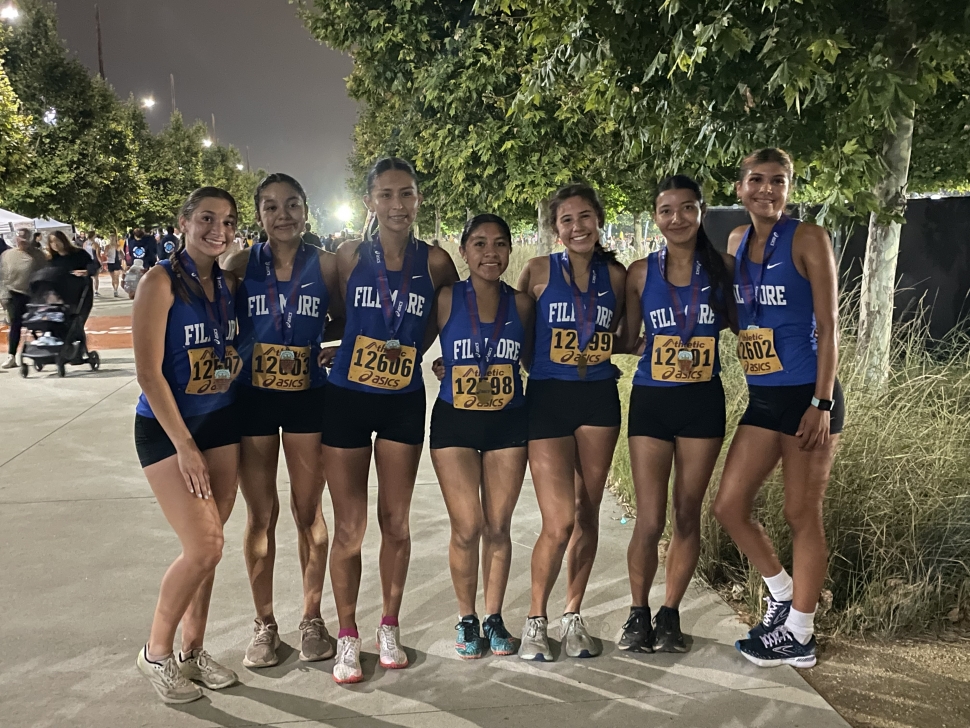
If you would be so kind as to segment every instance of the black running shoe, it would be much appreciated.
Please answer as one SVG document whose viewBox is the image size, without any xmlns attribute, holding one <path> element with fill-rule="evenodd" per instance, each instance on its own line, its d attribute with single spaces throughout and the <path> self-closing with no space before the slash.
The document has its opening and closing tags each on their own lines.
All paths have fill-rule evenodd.
<svg viewBox="0 0 970 728">
<path fill-rule="evenodd" d="M 781 665 L 789 665 L 799 668 L 810 668 L 816 664 L 816 640 L 814 635 L 806 645 L 801 644 L 785 626 L 781 627 L 760 637 L 736 641 L 735 646 L 742 655 L 754 664 L 763 667 L 773 667 Z"/>
<path fill-rule="evenodd" d="M 770 632 L 772 632 L 785 623 L 789 614 L 792 604 L 792 600 L 778 601 L 769 595 L 763 600 L 768 604 L 765 613 L 761 622 L 749 631 L 748 635 L 748 639 L 759 638 Z"/>
<path fill-rule="evenodd" d="M 654 626 L 653 647 L 653 652 L 665 652 L 686 653 L 688 649 L 681 631 L 679 614 L 678 610 L 662 606 L 657 613 Z"/>
<path fill-rule="evenodd" d="M 625 651 L 647 653 L 653 653 L 653 637 L 651 623 L 651 613 L 649 607 L 631 607 L 630 615 L 623 628 L 623 633 L 618 643 L 618 648 Z"/>
</svg>

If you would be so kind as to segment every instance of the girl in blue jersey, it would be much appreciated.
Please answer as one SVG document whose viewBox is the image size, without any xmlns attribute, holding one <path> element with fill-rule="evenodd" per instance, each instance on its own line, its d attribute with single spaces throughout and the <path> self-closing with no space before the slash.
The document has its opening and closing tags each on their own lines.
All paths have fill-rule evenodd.
<svg viewBox="0 0 970 728">
<path fill-rule="evenodd" d="M 744 159 L 736 190 L 753 223 L 734 229 L 729 239 L 729 253 L 736 256 L 734 287 L 739 320 L 738 354 L 746 374 L 750 401 L 730 446 L 714 508 L 715 515 L 765 581 L 770 595 L 764 620 L 736 645 L 745 657 L 762 667 L 786 664 L 808 668 L 815 664 L 814 614 L 828 564 L 822 513 L 823 499 L 844 418 L 844 401 L 837 377 L 838 296 L 836 267 L 831 241 L 822 227 L 787 217 L 785 209 L 792 182 L 792 159 L 783 151 L 766 148 Z M 793 573 L 787 574 L 762 526 L 751 515 L 756 494 L 780 460 L 783 468 L 785 496 L 784 513 L 793 535 Z"/>
<path fill-rule="evenodd" d="M 679 175 L 663 180 L 655 197 L 654 219 L 666 243 L 661 250 L 631 264 L 627 277 L 627 302 L 623 348 L 629 350 L 643 327 L 645 347 L 633 379 L 628 418 L 629 451 L 636 496 L 637 518 L 627 553 L 633 605 L 618 648 L 638 652 L 686 652 L 678 610 L 699 558 L 701 506 L 725 435 L 725 395 L 720 379 L 719 334 L 734 315 L 731 276 L 734 260 L 715 251 L 703 227 L 704 200 L 699 186 L 689 177 Z M 673 489 L 673 533 L 666 557 L 665 600 L 652 625 L 648 596 L 658 565 L 658 547 L 666 525 L 668 492 L 672 464 L 676 472 Z"/>
<path fill-rule="evenodd" d="M 506 222 L 496 215 L 482 214 L 467 221 L 461 236 L 460 251 L 469 268 L 469 278 L 439 290 L 436 322 L 440 335 L 444 369 L 439 395 L 432 411 L 430 445 L 432 458 L 451 521 L 450 566 L 460 612 L 456 650 L 463 659 L 480 658 L 488 648 L 496 655 L 514 654 L 515 646 L 500 616 L 511 564 L 511 519 L 523 482 L 527 460 L 528 425 L 519 363 L 530 361 L 534 326 L 534 302 L 528 294 L 518 292 L 500 280 L 509 263 L 512 235 Z M 486 614 L 481 624 L 475 610 L 479 563 L 479 541 L 483 552 L 482 565 Z"/>
<path fill-rule="evenodd" d="M 290 480 L 290 507 L 296 524 L 303 588 L 300 660 L 313 661 L 331 658 L 333 649 L 320 609 L 326 569 L 329 535 L 320 504 L 325 481 L 318 447 L 324 414 L 325 368 L 318 362 L 328 311 L 338 327 L 343 307 L 338 293 L 336 256 L 301 243 L 308 210 L 305 193 L 297 180 L 280 172 L 262 179 L 254 194 L 257 217 L 269 240 L 235 254 L 226 265 L 241 278 L 237 300 L 242 368 L 239 395 L 239 414 L 242 430 L 240 488 L 248 506 L 244 550 L 256 612 L 255 629 L 242 663 L 250 668 L 277 665 L 280 640 L 273 604 L 273 578 L 276 546 L 275 533 L 279 511 L 277 472 L 281 440 Z"/>
<path fill-rule="evenodd" d="M 377 632 L 381 667 L 405 668 L 409 660 L 400 645 L 398 619 L 410 556 L 409 509 L 424 437 L 425 393 L 421 369 L 422 355 L 433 342 L 435 331 L 428 326 L 437 290 L 458 280 L 454 263 L 446 252 L 415 239 L 411 231 L 421 200 L 414 171 L 406 161 L 388 157 L 377 162 L 368 175 L 365 203 L 377 222 L 379 233 L 341 246 L 337 253 L 341 289 L 347 309 L 345 333 L 334 359 L 327 388 L 327 413 L 320 441 L 334 509 L 335 530 L 331 556 L 331 580 L 340 626 L 333 677 L 339 683 L 359 682 L 362 678 L 356 611 L 361 575 L 361 549 L 367 521 L 367 485 L 372 447 L 378 476 L 378 516 L 382 537 L 380 571 L 383 593 L 383 616 Z"/>
<path fill-rule="evenodd" d="M 171 258 L 147 273 L 138 288 L 132 311 L 132 330 L 137 377 L 142 390 L 136 409 L 135 445 L 143 470 L 165 516 L 178 536 L 183 550 L 163 578 L 148 643 L 139 653 L 136 664 L 165 702 L 184 703 L 200 698 L 203 692 L 189 681 L 193 679 L 214 690 L 236 683 L 236 674 L 214 661 L 202 646 L 215 570 L 223 552 L 223 528 L 235 501 L 240 434 L 234 406 L 234 380 L 241 366 L 235 350 L 234 276 L 223 274 L 216 261 L 232 241 L 238 212 L 233 197 L 222 189 L 209 187 L 196 190 L 182 206 L 178 224 L 185 237 Z M 174 633 L 181 622 L 181 650 L 176 658 L 173 653 Z"/>
<path fill-rule="evenodd" d="M 601 247 L 599 229 L 604 225 L 604 211 L 593 188 L 576 183 L 560 189 L 550 201 L 550 219 L 565 250 L 530 260 L 520 276 L 518 288 L 536 300 L 535 352 L 527 388 L 529 431 L 529 462 L 542 518 L 542 529 L 533 551 L 531 606 L 518 656 L 531 660 L 549 660 L 547 605 L 564 557 L 568 553 L 567 604 L 560 623 L 564 652 L 571 657 L 590 657 L 600 653 L 599 645 L 592 640 L 579 613 L 597 550 L 600 505 L 620 427 L 620 410 L 615 367 L 610 361 L 614 337 L 624 307 L 626 270 Z"/>
</svg>

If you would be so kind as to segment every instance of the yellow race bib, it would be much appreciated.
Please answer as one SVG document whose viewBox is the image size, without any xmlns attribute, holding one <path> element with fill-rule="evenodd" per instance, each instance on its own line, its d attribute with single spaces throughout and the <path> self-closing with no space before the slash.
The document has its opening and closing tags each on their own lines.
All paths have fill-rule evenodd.
<svg viewBox="0 0 970 728">
<path fill-rule="evenodd" d="M 742 364 L 745 375 L 755 376 L 769 374 L 784 370 L 775 348 L 773 329 L 765 328 L 740 330 L 738 336 L 737 354 Z"/>
<path fill-rule="evenodd" d="M 487 396 L 479 398 L 480 373 L 478 365 L 455 365 L 452 370 L 453 407 L 464 410 L 495 411 L 503 409 L 514 397 L 515 385 L 512 364 L 493 364 L 488 369 L 485 378 L 488 384 Z"/>
<path fill-rule="evenodd" d="M 578 332 L 573 329 L 556 329 L 551 330 L 550 360 L 554 363 L 577 367 L 580 353 L 578 346 Z M 587 357 L 587 366 L 593 366 L 610 360 L 613 346 L 613 334 L 609 332 L 594 332 L 584 352 Z"/>
<path fill-rule="evenodd" d="M 252 357 L 252 384 L 256 387 L 279 391 L 302 391 L 310 388 L 310 346 L 289 346 L 278 344 L 265 344 L 256 342 Z M 294 356 L 288 372 L 284 373 L 280 365 L 280 352 L 283 348 L 293 352 Z"/>
<path fill-rule="evenodd" d="M 401 345 L 399 355 L 395 360 L 385 355 L 385 341 L 359 335 L 356 338 L 348 374 L 349 381 L 380 389 L 395 391 L 403 389 L 410 384 L 414 371 L 417 354 L 416 347 Z"/>
<path fill-rule="evenodd" d="M 689 340 L 686 348 L 693 353 L 693 364 L 690 373 L 683 373 L 678 366 L 678 355 L 684 347 L 679 336 L 659 336 L 654 337 L 651 362 L 651 375 L 654 380 L 659 381 L 690 383 L 709 382 L 712 378 L 714 365 L 715 337 L 694 337 Z"/>
<path fill-rule="evenodd" d="M 215 376 L 215 371 L 220 363 L 216 356 L 212 347 L 189 349 L 190 378 L 185 388 L 185 394 L 198 395 L 213 394 L 218 393 L 213 387 Z M 241 369 L 241 360 L 236 350 L 231 346 L 227 346 L 225 354 L 225 367 L 231 370 L 231 381 L 237 377 Z"/>
</svg>

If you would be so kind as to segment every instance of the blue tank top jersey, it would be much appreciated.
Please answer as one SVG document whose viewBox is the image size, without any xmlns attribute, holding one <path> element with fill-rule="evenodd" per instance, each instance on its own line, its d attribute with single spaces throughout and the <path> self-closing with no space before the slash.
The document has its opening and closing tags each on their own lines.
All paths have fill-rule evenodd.
<svg viewBox="0 0 970 728">
<path fill-rule="evenodd" d="M 474 376 L 478 377 L 478 362 L 476 358 L 466 292 L 471 282 L 467 280 L 453 284 L 450 316 L 439 335 L 446 374 L 440 385 L 439 398 L 450 404 L 454 404 L 454 390 L 453 373 L 454 367 L 476 367 Z M 511 365 L 511 377 L 507 383 L 503 377 L 500 387 L 502 394 L 512 396 L 503 409 L 515 408 L 525 403 L 519 361 L 525 334 L 515 303 L 515 291 L 503 283 L 502 287 L 503 293 L 508 299 L 504 325 L 491 365 Z M 487 343 L 494 326 L 494 322 L 482 322 L 482 335 Z M 510 388 L 507 392 L 503 388 Z"/>
<path fill-rule="evenodd" d="M 377 269 L 370 246 L 376 242 L 363 242 L 358 248 L 358 262 L 347 283 L 345 333 L 331 368 L 329 381 L 338 386 L 357 391 L 375 393 L 408 393 L 424 387 L 421 367 L 423 342 L 434 300 L 435 290 L 428 264 L 429 246 L 424 241 L 413 239 L 414 246 L 410 285 L 400 329 L 393 338 L 399 341 L 403 351 L 405 347 L 413 349 L 413 361 L 404 352 L 397 361 L 389 361 L 377 351 L 358 351 L 356 346 L 359 336 L 379 342 L 391 340 L 384 317 L 378 283 Z M 395 304 L 402 282 L 402 271 L 387 270 L 388 284 Z M 397 381 L 393 386 L 374 386 L 357 380 L 368 379 L 375 382 Z M 398 387 L 405 380 L 407 385 Z"/>
<path fill-rule="evenodd" d="M 562 259 L 568 254 L 564 251 L 549 255 L 549 283 L 538 299 L 536 311 L 535 351 L 529 377 L 536 380 L 554 379 L 564 381 L 598 381 L 615 377 L 615 370 L 609 359 L 588 366 L 584 380 L 580 380 L 577 366 L 555 362 L 552 358 L 554 347 L 559 348 L 566 342 L 562 330 L 577 331 L 574 299 L 572 289 L 562 270 Z M 609 332 L 615 315 L 616 297 L 611 286 L 608 259 L 601 255 L 595 255 L 592 262 L 596 275 L 597 308 L 595 318 L 595 332 Z"/>
<path fill-rule="evenodd" d="M 640 299 L 640 303 L 644 325 L 645 351 L 638 363 L 633 380 L 633 385 L 648 386 L 679 386 L 692 383 L 688 380 L 666 380 L 653 378 L 653 367 L 655 363 L 671 364 L 670 352 L 661 352 L 660 362 L 655 362 L 657 355 L 654 349 L 655 338 L 667 336 L 676 337 L 680 335 L 667 282 L 664 278 L 660 267 L 659 252 L 654 252 L 647 257 L 647 276 Z M 692 337 L 712 337 L 714 342 L 711 354 L 712 378 L 720 374 L 721 368 L 719 357 L 719 335 L 723 325 L 723 319 L 711 306 L 712 287 L 706 271 L 701 266 L 699 277 L 700 288 L 698 302 L 697 322 L 693 327 Z M 675 286 L 679 300 L 686 314 L 691 303 L 691 286 Z M 673 371 L 669 366 L 664 369 L 669 372 Z"/>
<path fill-rule="evenodd" d="M 785 217 L 774 229 L 765 250 L 765 259 L 762 264 L 754 264 L 747 257 L 748 242 L 753 227 L 748 228 L 737 251 L 734 279 L 735 299 L 738 305 L 739 328 L 743 330 L 755 326 L 774 330 L 775 349 L 783 369 L 769 374 L 746 375 L 747 384 L 759 386 L 791 386 L 815 383 L 817 375 L 817 337 L 814 307 L 810 282 L 796 270 L 792 254 L 793 238 L 800 220 Z M 760 286 L 754 293 L 760 305 L 756 321 L 751 307 L 752 301 L 745 300 L 760 278 Z M 771 242 L 775 232 L 779 233 L 772 246 Z M 746 270 L 746 275 L 742 275 L 742 265 Z"/>
<path fill-rule="evenodd" d="M 275 281 L 268 271 L 273 264 L 270 243 L 256 243 L 251 250 L 244 279 L 240 282 L 236 297 L 237 313 L 239 324 L 239 354 L 242 361 L 241 384 L 254 387 L 253 366 L 257 368 L 257 380 L 264 383 L 260 386 L 270 389 L 283 389 L 282 381 L 300 381 L 303 367 L 309 368 L 309 388 L 322 387 L 327 381 L 326 369 L 318 365 L 317 356 L 323 340 L 330 295 L 321 272 L 317 249 L 302 243 L 294 260 L 294 271 L 301 267 L 298 278 L 285 282 Z M 306 360 L 299 360 L 291 376 L 280 374 L 277 358 L 282 345 L 310 349 Z M 286 341 L 283 323 L 288 304 L 293 315 L 292 334 Z M 269 299 L 270 288 L 275 288 L 278 301 L 275 305 Z"/>
<path fill-rule="evenodd" d="M 230 405 L 235 400 L 235 380 L 227 392 L 213 392 L 206 383 L 214 375 L 213 329 L 204 301 L 189 289 L 189 302 L 185 302 L 177 294 L 168 315 L 165 338 L 165 351 L 162 366 L 162 373 L 173 393 L 182 418 L 205 415 Z M 230 317 L 226 347 L 235 347 L 237 323 L 235 319 L 232 293 L 227 290 L 226 310 Z M 136 405 L 136 414 L 146 417 L 156 418 L 143 392 Z M 170 261 L 164 260 L 158 264 L 174 279 Z M 238 370 L 238 361 L 232 368 Z"/>
</svg>

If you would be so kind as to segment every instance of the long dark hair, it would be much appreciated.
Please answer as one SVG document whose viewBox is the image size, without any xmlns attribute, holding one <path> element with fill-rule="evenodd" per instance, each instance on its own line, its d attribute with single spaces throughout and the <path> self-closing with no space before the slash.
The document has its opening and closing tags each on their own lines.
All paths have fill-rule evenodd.
<svg viewBox="0 0 970 728">
<path fill-rule="evenodd" d="M 173 294 L 180 298 L 183 302 L 188 302 L 190 298 L 189 291 L 190 287 L 198 293 L 196 284 L 184 270 L 178 255 L 186 248 L 186 236 L 183 230 L 178 244 L 169 257 L 170 265 L 173 273 L 172 288 Z M 227 191 L 218 187 L 208 186 L 197 189 L 190 194 L 181 207 L 179 214 L 179 218 L 189 219 L 205 199 L 221 199 L 229 202 L 232 207 L 234 214 L 238 214 L 237 204 L 233 196 Z M 213 264 L 218 268 L 218 260 Z"/>
<path fill-rule="evenodd" d="M 510 228 L 507 222 L 501 217 L 497 215 L 489 213 L 483 213 L 473 217 L 466 222 L 462 231 L 460 239 L 460 247 L 464 248 L 468 239 L 474 231 L 482 225 L 491 223 L 498 225 L 509 240 L 511 248 L 512 241 L 512 237 Z"/>
<path fill-rule="evenodd" d="M 281 183 L 291 186 L 299 195 L 302 199 L 305 205 L 307 204 L 307 196 L 305 191 L 301 184 L 294 178 L 287 174 L 278 172 L 267 175 L 259 182 L 254 193 L 254 205 L 258 217 L 261 197 L 264 190 L 269 186 L 276 183 Z"/>
<path fill-rule="evenodd" d="M 728 318 L 733 301 L 733 280 L 721 255 L 713 245 L 707 234 L 702 221 L 697 233 L 696 252 L 699 260 L 708 277 L 716 295 L 710 297 L 710 305 L 715 311 Z M 702 190 L 696 181 L 686 175 L 677 175 L 665 178 L 658 187 L 654 196 L 654 211 L 660 194 L 666 191 L 678 189 L 689 190 L 694 194 L 700 207 L 705 204 Z"/>
<path fill-rule="evenodd" d="M 552 197 L 549 202 L 549 211 L 550 223 L 554 232 L 558 234 L 557 221 L 558 210 L 565 201 L 573 197 L 580 197 L 592 206 L 597 215 L 598 228 L 602 229 L 605 223 L 605 210 L 594 188 L 584 183 L 573 183 L 560 188 Z M 595 251 L 613 263 L 618 261 L 615 252 L 606 250 L 599 238 L 595 246 Z"/>
</svg>

